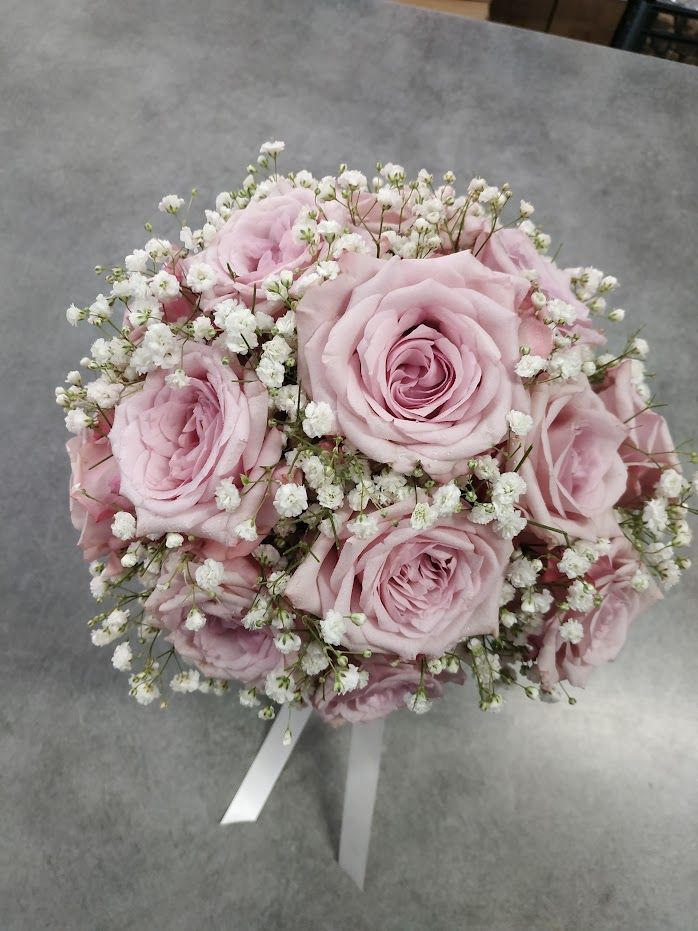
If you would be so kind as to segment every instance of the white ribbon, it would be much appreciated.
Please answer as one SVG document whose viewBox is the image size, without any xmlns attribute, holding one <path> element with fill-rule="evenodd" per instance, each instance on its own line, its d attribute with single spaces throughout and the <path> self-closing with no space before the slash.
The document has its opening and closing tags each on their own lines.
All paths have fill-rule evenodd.
<svg viewBox="0 0 698 931">
<path fill-rule="evenodd" d="M 339 864 L 363 891 L 374 807 L 380 768 L 380 760 L 385 720 L 381 719 L 352 725 L 349 761 L 347 774 L 339 852 Z"/>
<path fill-rule="evenodd" d="M 359 887 L 363 889 L 367 862 L 374 807 L 380 768 L 380 758 L 384 728 L 384 719 L 353 725 L 352 729 L 339 850 L 339 863 Z M 256 821 L 287 762 L 311 714 L 311 708 L 290 710 L 290 720 L 284 712 L 277 717 L 220 823 L 225 824 Z M 291 731 L 291 740 L 287 745 L 283 745 L 283 735 L 288 726 Z"/>
<path fill-rule="evenodd" d="M 300 709 L 290 709 L 290 720 L 285 713 L 278 715 L 268 733 L 255 759 L 251 765 L 238 790 L 220 822 L 223 825 L 234 823 L 256 821 L 268 798 L 311 714 L 311 707 L 307 707 Z M 283 735 L 288 725 L 291 731 L 291 740 L 286 746 L 283 742 Z"/>
</svg>

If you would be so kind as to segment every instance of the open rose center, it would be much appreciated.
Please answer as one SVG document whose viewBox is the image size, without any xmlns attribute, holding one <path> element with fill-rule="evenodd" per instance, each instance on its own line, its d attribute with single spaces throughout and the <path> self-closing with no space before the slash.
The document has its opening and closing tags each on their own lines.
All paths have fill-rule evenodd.
<svg viewBox="0 0 698 931">
<path fill-rule="evenodd" d="M 569 450 L 566 456 L 561 459 L 559 475 L 563 485 L 574 498 L 579 498 L 589 489 L 590 481 L 590 476 L 598 475 L 602 468 L 602 462 L 597 450 L 581 444 L 577 441 Z"/>
<path fill-rule="evenodd" d="M 401 418 L 420 421 L 453 419 L 456 411 L 471 399 L 479 387 L 482 373 L 475 354 L 465 345 L 457 346 L 431 325 L 419 325 L 396 341 L 386 357 L 386 382 L 385 401 L 390 412 Z"/>
<path fill-rule="evenodd" d="M 149 410 L 143 418 L 142 439 L 148 454 L 145 476 L 147 485 L 160 491 L 167 490 L 173 491 L 190 481 L 193 473 L 198 474 L 205 480 L 215 463 L 210 461 L 211 451 L 206 440 L 220 431 L 221 412 L 217 397 L 211 385 L 205 381 L 194 379 L 185 389 L 164 389 L 162 405 Z"/>
<path fill-rule="evenodd" d="M 435 545 L 433 541 L 421 541 L 417 538 L 407 549 L 390 556 L 386 562 L 378 587 L 381 600 L 390 619 L 389 626 L 398 623 L 404 634 L 419 636 L 434 629 L 451 609 L 455 598 L 466 601 L 474 592 L 474 583 L 471 567 L 449 545 Z"/>
</svg>

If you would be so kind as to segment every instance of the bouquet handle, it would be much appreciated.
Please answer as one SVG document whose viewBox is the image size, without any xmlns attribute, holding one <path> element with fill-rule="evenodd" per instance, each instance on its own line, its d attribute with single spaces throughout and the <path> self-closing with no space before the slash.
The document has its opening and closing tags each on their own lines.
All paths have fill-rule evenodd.
<svg viewBox="0 0 698 931">
<path fill-rule="evenodd" d="M 353 724 L 352 727 L 339 850 L 338 862 L 361 890 L 364 886 L 374 808 L 380 769 L 380 760 L 384 730 L 384 718 L 375 721 Z M 256 821 L 282 772 L 310 716 L 312 708 L 290 710 L 290 722 L 284 714 L 277 717 L 221 821 L 221 825 Z M 282 738 L 288 726 L 291 731 L 291 740 L 285 745 Z"/>
</svg>

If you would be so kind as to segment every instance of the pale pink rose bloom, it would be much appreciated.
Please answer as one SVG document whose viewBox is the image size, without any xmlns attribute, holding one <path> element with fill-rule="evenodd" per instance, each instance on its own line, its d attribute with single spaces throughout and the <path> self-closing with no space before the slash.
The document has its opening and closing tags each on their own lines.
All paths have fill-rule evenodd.
<svg viewBox="0 0 698 931">
<path fill-rule="evenodd" d="M 336 280 L 312 287 L 298 304 L 299 368 L 302 383 L 315 401 L 327 401 L 336 412 L 339 432 L 370 458 L 391 465 L 400 472 L 410 472 L 419 460 L 428 473 L 442 482 L 467 471 L 467 459 L 492 447 L 506 436 L 506 413 L 512 408 L 527 410 L 527 395 L 513 369 L 519 357 L 519 319 L 515 311 L 528 286 L 524 280 L 488 271 L 467 252 L 437 258 L 382 261 L 366 255 L 348 255 L 341 258 L 342 272 Z"/>
<path fill-rule="evenodd" d="M 268 532 L 275 518 L 264 470 L 278 464 L 282 443 L 280 432 L 267 427 L 268 394 L 253 372 L 243 369 L 233 356 L 227 365 L 222 365 L 220 352 L 214 347 L 188 344 L 183 347 L 182 368 L 192 381 L 184 388 L 169 387 L 165 381 L 167 373 L 161 370 L 149 372 L 139 390 L 125 394 L 117 407 L 110 439 L 122 476 L 121 492 L 135 505 L 139 535 L 160 534 L 171 531 L 189 533 L 229 544 L 235 541 L 234 526 L 256 515 L 260 536 Z M 216 491 L 224 477 L 233 480 L 243 496 L 239 508 L 231 514 L 218 509 L 215 499 Z M 258 483 L 245 492 L 240 480 L 243 473 Z M 239 542 L 239 552 L 250 551 L 256 544 Z"/>
<path fill-rule="evenodd" d="M 627 430 L 627 435 L 619 450 L 628 470 L 627 487 L 619 502 L 624 505 L 637 504 L 639 499 L 651 495 L 661 474 L 661 469 L 670 467 L 681 471 L 681 465 L 666 420 L 655 411 L 647 409 L 647 402 L 639 396 L 632 380 L 632 364 L 630 360 L 626 360 L 608 371 L 598 396 L 610 412 L 623 422 Z"/>
<path fill-rule="evenodd" d="M 91 561 L 110 553 L 114 554 L 125 547 L 124 542 L 115 538 L 111 531 L 111 524 L 117 511 L 132 509 L 131 503 L 120 494 L 120 473 L 107 436 L 102 436 L 91 430 L 85 430 L 81 434 L 70 439 L 66 445 L 71 464 L 70 495 L 70 510 L 72 523 L 80 533 L 79 543 L 87 560 Z"/>
<path fill-rule="evenodd" d="M 532 390 L 530 411 L 535 427 L 525 436 L 525 444 L 533 447 L 519 471 L 528 487 L 519 504 L 530 519 L 574 536 L 588 539 L 612 534 L 616 524 L 612 509 L 626 489 L 627 471 L 618 449 L 626 437 L 626 428 L 603 405 L 585 379 L 574 382 L 551 381 L 538 383 Z M 560 544 L 561 536 L 529 525 L 532 532 Z"/>
<path fill-rule="evenodd" d="M 577 644 L 566 642 L 560 635 L 559 619 L 553 618 L 547 622 L 541 636 L 534 638 L 534 643 L 538 650 L 537 664 L 543 686 L 549 688 L 560 680 L 567 680 L 575 687 L 584 687 L 593 669 L 615 659 L 623 646 L 631 623 L 663 595 L 653 581 L 645 592 L 636 592 L 630 583 L 640 566 L 637 553 L 622 535 L 612 539 L 610 552 L 593 564 L 587 575 L 603 598 L 601 605 L 582 615 L 570 612 L 562 621 L 572 618 L 582 623 L 584 631 L 582 640 Z"/>
<path fill-rule="evenodd" d="M 165 591 L 155 589 L 146 602 L 149 623 L 168 632 L 165 639 L 176 648 L 179 655 L 189 659 L 205 676 L 225 679 L 232 678 L 249 685 L 261 684 L 268 673 L 280 666 L 281 655 L 274 644 L 274 633 L 270 627 L 247 631 L 241 621 L 252 605 L 258 590 L 259 567 L 251 558 L 228 555 L 221 548 L 208 546 L 201 551 L 200 558 L 215 558 L 223 563 L 225 573 L 215 598 L 188 584 L 182 572 L 174 573 L 174 565 L 181 557 L 181 551 L 167 560 L 163 568 L 163 576 L 172 582 Z M 194 605 L 205 615 L 206 623 L 199 631 L 191 631 L 185 625 L 187 615 Z M 196 558 L 189 565 L 192 578 L 200 562 Z"/>
<path fill-rule="evenodd" d="M 512 551 L 512 542 L 500 539 L 490 527 L 472 524 L 465 513 L 439 518 L 434 526 L 421 530 L 413 529 L 409 520 L 414 501 L 397 504 L 378 512 L 379 532 L 367 541 L 356 538 L 345 524 L 337 531 L 341 547 L 338 552 L 334 541 L 321 536 L 289 581 L 285 596 L 298 608 L 322 617 L 332 608 L 344 615 L 363 613 L 367 618 L 361 627 L 348 620 L 342 643 L 351 649 L 393 654 L 411 660 L 420 654 L 437 655 L 469 636 L 496 632 L 504 569 Z"/>
<path fill-rule="evenodd" d="M 591 345 L 599 345 L 605 342 L 605 338 L 595 327 L 589 317 L 589 310 L 573 293 L 570 281 L 570 272 L 559 268 L 554 261 L 538 252 L 528 236 L 517 228 L 501 228 L 489 237 L 489 221 L 473 245 L 473 254 L 488 268 L 513 275 L 521 275 L 524 271 L 534 270 L 538 277 L 538 286 L 548 299 L 560 299 L 571 305 L 577 313 L 577 321 L 573 326 L 561 328 L 567 332 L 577 334 L 581 342 Z M 536 354 L 548 355 L 535 342 L 531 347 Z M 542 329 L 537 334 L 543 336 Z"/>
<path fill-rule="evenodd" d="M 405 706 L 405 698 L 416 693 L 421 681 L 428 698 L 434 699 L 442 697 L 444 682 L 464 682 L 464 674 L 434 676 L 428 673 L 421 677 L 421 663 L 410 663 L 404 662 L 394 665 L 381 656 L 375 656 L 368 660 L 362 660 L 361 667 L 370 674 L 366 687 L 343 694 L 333 692 L 330 676 L 325 684 L 318 687 L 311 699 L 315 709 L 323 720 L 335 727 L 345 723 L 356 723 L 379 719 Z"/>
<path fill-rule="evenodd" d="M 211 242 L 199 253 L 188 257 L 178 264 L 178 273 L 185 278 L 187 269 L 193 263 L 204 262 L 217 273 L 217 281 L 213 288 L 201 295 L 200 306 L 208 310 L 221 301 L 230 298 L 238 299 L 251 308 L 253 301 L 256 308 L 270 314 L 283 306 L 280 302 L 266 299 L 264 288 L 264 280 L 285 270 L 303 270 L 313 263 L 316 256 L 306 243 L 299 240 L 293 230 L 305 210 L 318 208 L 314 192 L 303 187 L 294 187 L 283 178 L 275 189 L 264 199 L 253 201 L 242 210 L 235 210 Z M 347 209 L 339 204 L 322 204 L 322 210 L 330 218 L 340 223 L 342 227 L 351 226 Z M 235 280 L 231 276 L 229 267 L 235 274 Z"/>
</svg>

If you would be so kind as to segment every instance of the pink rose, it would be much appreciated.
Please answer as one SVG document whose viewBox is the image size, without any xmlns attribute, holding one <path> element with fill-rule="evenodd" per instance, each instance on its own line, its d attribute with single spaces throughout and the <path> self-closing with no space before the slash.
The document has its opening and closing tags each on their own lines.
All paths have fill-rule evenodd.
<svg viewBox="0 0 698 931">
<path fill-rule="evenodd" d="M 615 524 L 612 509 L 624 491 L 628 472 L 618 450 L 627 435 L 623 424 L 607 410 L 585 380 L 560 383 L 555 380 L 538 383 L 531 392 L 531 414 L 535 425 L 525 438 L 526 445 L 532 445 L 532 451 L 519 471 L 528 488 L 519 503 L 531 520 L 578 537 L 587 538 L 612 535 Z M 531 526 L 534 532 L 561 542 L 561 537 Z"/>
<path fill-rule="evenodd" d="M 651 495 L 663 469 L 669 467 L 680 470 L 680 464 L 666 420 L 655 411 L 647 409 L 647 402 L 640 397 L 633 383 L 633 363 L 627 359 L 618 366 L 607 371 L 605 380 L 598 395 L 608 410 L 625 424 L 627 435 L 619 451 L 626 465 L 628 473 L 627 486 L 620 500 L 621 505 L 637 503 L 639 499 Z"/>
<path fill-rule="evenodd" d="M 255 599 L 260 567 L 249 557 L 227 556 L 217 548 L 208 547 L 201 553 L 201 561 L 206 557 L 216 558 L 224 564 L 224 575 L 215 598 L 188 584 L 182 572 L 173 575 L 172 566 L 167 562 L 163 569 L 164 576 L 171 581 L 168 590 L 155 590 L 147 599 L 148 622 L 169 632 L 166 637 L 180 655 L 190 659 L 206 677 L 235 679 L 247 684 L 261 684 L 268 673 L 277 668 L 281 657 L 274 643 L 273 631 L 268 627 L 248 631 L 241 622 Z M 194 605 L 205 617 L 205 625 L 196 631 L 189 630 L 185 625 L 186 617 Z M 189 563 L 189 571 L 193 576 L 200 561 L 194 560 Z M 179 562 L 181 552 L 171 559 Z"/>
<path fill-rule="evenodd" d="M 489 237 L 489 222 L 473 246 L 473 254 L 488 268 L 512 275 L 518 275 L 531 270 L 537 272 L 538 286 L 548 299 L 559 299 L 571 305 L 577 314 L 577 322 L 572 326 L 563 329 L 577 334 L 582 342 L 592 345 L 602 344 L 606 341 L 589 319 L 589 310 L 572 291 L 569 272 L 559 268 L 554 261 L 538 252 L 528 236 L 518 228 L 501 228 Z M 531 349 L 538 354 L 547 355 L 550 350 L 541 353 L 541 346 L 533 345 Z"/>
<path fill-rule="evenodd" d="M 543 687 L 549 688 L 561 679 L 569 681 L 573 686 L 584 687 L 593 668 L 615 659 L 623 645 L 630 625 L 640 614 L 663 596 L 653 581 L 647 590 L 637 593 L 630 583 L 640 566 L 637 554 L 623 536 L 618 536 L 612 539 L 610 552 L 596 561 L 587 575 L 603 598 L 602 603 L 586 614 L 571 613 L 562 618 L 554 617 L 548 621 L 541 636 L 534 641 L 538 648 L 537 661 Z M 578 620 L 583 626 L 582 640 L 576 644 L 569 643 L 560 636 L 560 623 L 570 619 Z"/>
<path fill-rule="evenodd" d="M 270 312 L 275 304 L 266 300 L 263 284 L 266 279 L 285 270 L 303 269 L 310 265 L 314 257 L 306 244 L 297 238 L 294 229 L 301 213 L 316 206 L 314 193 L 308 189 L 292 186 L 284 181 L 278 189 L 262 200 L 253 201 L 243 209 L 234 211 L 212 241 L 203 251 L 184 260 L 179 267 L 185 271 L 191 263 L 206 262 L 217 274 L 217 284 L 202 296 L 201 305 L 206 310 L 226 298 L 236 298 L 251 306 L 256 288 L 255 308 Z M 339 208 L 342 225 L 346 220 L 346 210 Z M 235 280 L 231 277 L 229 266 L 235 274 Z"/>
<path fill-rule="evenodd" d="M 361 627 L 348 620 L 341 641 L 348 648 L 394 654 L 410 660 L 420 654 L 439 655 L 466 637 L 498 631 L 498 610 L 504 570 L 512 550 L 512 544 L 497 537 L 489 527 L 472 524 L 464 513 L 438 519 L 435 525 L 423 530 L 413 530 L 410 520 L 413 501 L 398 503 L 376 514 L 379 532 L 368 540 L 354 536 L 346 524 L 337 531 L 341 547 L 338 552 L 334 540 L 321 536 L 290 580 L 285 595 L 295 607 L 323 617 L 331 608 L 343 615 L 362 612 L 367 618 Z"/>
<path fill-rule="evenodd" d="M 274 521 L 273 508 L 267 497 L 268 485 L 264 472 L 278 464 L 282 441 L 280 433 L 267 427 L 268 395 L 254 373 L 242 368 L 234 358 L 224 367 L 219 351 L 213 347 L 188 344 L 183 348 L 182 367 L 191 380 L 185 388 L 168 387 L 164 370 L 150 371 L 139 389 L 124 395 L 116 410 L 110 441 L 121 472 L 121 491 L 135 506 L 139 536 L 173 531 L 192 533 L 224 543 L 235 541 L 234 526 L 256 515 L 261 536 L 269 530 Z M 223 479 L 232 479 L 242 496 L 241 505 L 231 513 L 218 509 L 214 495 Z M 245 490 L 240 482 L 242 473 L 258 483 Z M 248 542 L 247 552 L 256 545 Z"/>
<path fill-rule="evenodd" d="M 443 482 L 466 471 L 466 460 L 504 439 L 507 428 L 505 417 L 510 408 L 526 409 L 526 394 L 514 371 L 519 352 L 517 304 L 527 289 L 526 281 L 488 271 L 467 252 L 436 258 L 386 261 L 359 254 L 341 257 L 342 272 L 337 279 L 311 288 L 297 306 L 301 382 L 315 401 L 327 401 L 336 412 L 339 432 L 369 457 L 403 472 L 410 472 L 419 460 L 429 474 Z"/>
<path fill-rule="evenodd" d="M 130 502 L 120 494 L 120 475 L 108 438 L 88 429 L 67 441 L 66 447 L 71 461 L 70 504 L 71 519 L 75 528 L 80 531 L 79 545 L 83 548 L 86 559 L 92 561 L 110 552 L 114 553 L 123 549 L 126 544 L 112 536 L 111 525 L 116 511 L 132 509 Z"/>
<path fill-rule="evenodd" d="M 443 692 L 443 681 L 463 682 L 463 674 L 436 677 L 426 672 L 422 680 L 421 663 L 401 663 L 393 665 L 379 655 L 368 660 L 362 661 L 362 666 L 369 674 L 368 684 L 363 688 L 344 694 L 338 694 L 333 691 L 330 681 L 320 686 L 312 697 L 312 704 L 322 719 L 334 726 L 373 720 L 383 717 L 404 706 L 407 696 L 415 694 L 421 683 L 429 698 L 440 698 Z"/>
</svg>

